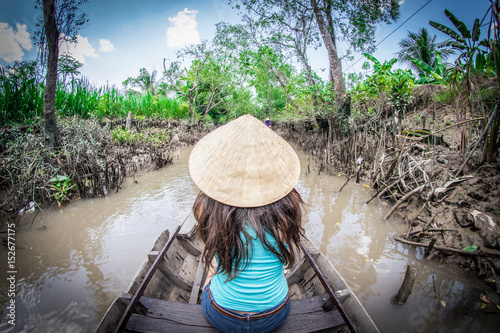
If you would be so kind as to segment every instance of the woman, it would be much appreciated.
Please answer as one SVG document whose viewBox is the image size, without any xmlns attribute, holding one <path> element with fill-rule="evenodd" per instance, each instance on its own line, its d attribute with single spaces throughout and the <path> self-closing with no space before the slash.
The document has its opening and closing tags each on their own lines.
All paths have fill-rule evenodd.
<svg viewBox="0 0 500 333">
<path fill-rule="evenodd" d="M 299 193 L 294 189 L 300 174 L 300 163 L 297 155 L 290 145 L 261 122 L 252 116 L 245 115 L 213 131 L 200 140 L 193 149 L 189 162 L 189 168 L 192 179 L 201 191 L 196 200 L 193 209 L 197 224 L 196 231 L 206 243 L 202 258 L 208 266 L 208 274 L 202 296 L 202 306 L 208 320 L 219 330 L 225 332 L 271 332 L 282 325 L 291 310 L 287 283 L 282 269 L 293 264 L 303 230 L 301 226 L 301 206 L 303 202 Z"/>
</svg>

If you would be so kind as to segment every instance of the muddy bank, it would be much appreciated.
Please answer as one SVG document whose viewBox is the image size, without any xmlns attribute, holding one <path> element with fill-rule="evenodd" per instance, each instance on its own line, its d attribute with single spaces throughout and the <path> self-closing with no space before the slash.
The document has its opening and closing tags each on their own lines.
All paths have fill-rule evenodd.
<svg viewBox="0 0 500 333">
<path fill-rule="evenodd" d="M 203 125 L 192 125 L 186 122 L 161 120 L 156 121 L 132 122 L 127 129 L 125 121 L 111 121 L 98 123 L 94 121 L 75 118 L 59 119 L 60 149 L 50 150 L 44 147 L 42 123 L 36 123 L 28 126 L 0 129 L 0 216 L 3 228 L 7 223 L 18 223 L 20 215 L 28 211 L 37 211 L 56 205 L 62 207 L 77 199 L 103 196 L 112 191 L 118 191 L 126 178 L 134 175 L 138 170 L 156 170 L 171 163 L 170 153 L 180 145 L 194 143 L 213 128 Z"/>
<path fill-rule="evenodd" d="M 346 181 L 362 180 L 372 186 L 376 197 L 382 198 L 393 204 L 395 209 L 390 213 L 400 215 L 408 225 L 408 231 L 396 238 L 423 249 L 433 242 L 433 248 L 428 250 L 427 258 L 459 266 L 476 274 L 490 285 L 494 290 L 499 291 L 500 259 L 500 201 L 500 168 L 498 164 L 481 165 L 479 153 L 472 157 L 460 175 L 455 175 L 464 160 L 457 150 L 454 133 L 444 131 L 441 140 L 430 141 L 420 137 L 394 136 L 394 127 L 372 120 L 351 124 L 349 131 L 331 126 L 324 118 L 274 124 L 273 129 L 310 155 L 311 161 L 319 165 L 318 171 L 345 176 Z M 1 216 L 5 222 L 18 220 L 19 212 L 55 205 L 63 206 L 80 198 L 101 196 L 110 191 L 118 191 L 125 178 L 134 175 L 138 170 L 162 168 L 171 161 L 168 154 L 180 144 L 193 144 L 214 127 L 203 124 L 194 125 L 180 121 L 133 122 L 127 131 L 125 121 L 99 123 L 74 119 L 59 122 L 64 145 L 62 149 L 54 153 L 43 148 L 40 126 L 35 125 L 20 129 L 2 129 L 0 178 L 2 207 Z M 453 111 L 438 120 L 445 123 L 453 120 Z M 417 119 L 414 115 L 408 115 L 407 119 Z M 443 113 L 438 104 L 437 111 Z M 413 124 L 414 129 L 421 124 Z"/>
<path fill-rule="evenodd" d="M 319 171 L 344 176 L 347 181 L 361 180 L 371 185 L 375 191 L 373 196 L 384 199 L 393 204 L 393 209 L 385 218 L 397 213 L 408 225 L 408 231 L 395 239 L 416 246 L 424 252 L 427 260 L 438 260 L 442 263 L 456 265 L 475 274 L 489 284 L 494 291 L 500 292 L 500 187 L 500 164 L 482 165 L 480 153 L 475 153 L 459 174 L 456 173 L 462 166 L 464 159 L 457 150 L 456 133 L 445 132 L 438 140 L 431 140 L 427 137 L 402 135 L 390 136 L 394 129 L 390 124 L 381 126 L 365 123 L 351 124 L 351 132 L 346 134 L 329 133 L 328 127 L 323 127 L 313 119 L 275 125 L 275 130 L 309 154 L 314 162 L 320 164 Z M 442 119 L 434 122 L 449 122 L 453 115 L 446 114 Z M 408 114 L 407 118 L 413 121 L 416 117 Z M 417 129 L 420 123 L 413 126 Z M 499 311 L 493 306 L 493 311 Z"/>
</svg>

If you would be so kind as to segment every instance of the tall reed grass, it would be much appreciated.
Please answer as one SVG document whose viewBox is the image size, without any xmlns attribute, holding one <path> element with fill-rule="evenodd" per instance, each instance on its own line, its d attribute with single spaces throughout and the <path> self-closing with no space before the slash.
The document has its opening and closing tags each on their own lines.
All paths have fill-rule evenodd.
<svg viewBox="0 0 500 333">
<path fill-rule="evenodd" d="M 0 77 L 0 124 L 13 123 L 26 123 L 35 118 L 43 115 L 43 96 L 45 88 L 42 84 L 38 83 L 33 79 L 25 81 L 13 80 L 8 80 L 3 77 Z"/>
<path fill-rule="evenodd" d="M 187 106 L 175 99 L 163 95 L 139 94 L 133 94 L 121 92 L 117 88 L 108 86 L 97 88 L 85 78 L 71 80 L 65 84 L 58 84 L 56 95 L 55 106 L 57 114 L 61 116 L 78 116 L 84 118 L 98 118 L 96 119 L 126 117 L 129 111 L 135 116 L 147 118 L 168 119 L 178 119 L 187 118 Z M 9 76 L 0 76 L 0 124 L 28 123 L 37 117 L 43 117 L 43 97 L 45 88 L 44 84 L 31 79 L 27 80 L 9 79 Z"/>
</svg>

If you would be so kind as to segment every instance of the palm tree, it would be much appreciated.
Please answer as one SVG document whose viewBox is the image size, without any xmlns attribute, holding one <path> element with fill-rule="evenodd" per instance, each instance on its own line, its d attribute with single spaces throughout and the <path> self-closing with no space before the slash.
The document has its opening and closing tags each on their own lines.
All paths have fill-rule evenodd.
<svg viewBox="0 0 500 333">
<path fill-rule="evenodd" d="M 156 95 L 158 92 L 158 87 L 160 83 L 156 79 L 157 71 L 153 70 L 150 74 L 146 68 L 141 68 L 139 76 L 135 78 L 129 77 L 122 83 L 126 90 L 130 84 L 130 86 L 140 88 L 142 92 L 148 92 L 152 95 Z"/>
<path fill-rule="evenodd" d="M 433 68 L 436 66 L 436 58 L 435 51 L 439 51 L 443 60 L 446 60 L 450 55 L 454 54 L 455 51 L 446 46 L 444 42 L 440 43 L 436 43 L 437 35 L 431 36 L 426 28 L 422 28 L 416 33 L 408 31 L 408 36 L 399 42 L 400 50 L 395 53 L 399 62 L 408 64 L 410 68 L 415 69 L 418 73 L 422 73 L 422 69 L 415 65 L 411 59 L 419 59 Z"/>
<path fill-rule="evenodd" d="M 58 66 L 57 70 L 59 75 L 61 79 L 61 84 L 65 85 L 67 77 L 70 76 L 73 82 L 75 77 L 81 75 L 80 68 L 83 67 L 83 63 L 80 62 L 68 53 L 64 53 L 59 57 L 58 62 Z"/>
</svg>

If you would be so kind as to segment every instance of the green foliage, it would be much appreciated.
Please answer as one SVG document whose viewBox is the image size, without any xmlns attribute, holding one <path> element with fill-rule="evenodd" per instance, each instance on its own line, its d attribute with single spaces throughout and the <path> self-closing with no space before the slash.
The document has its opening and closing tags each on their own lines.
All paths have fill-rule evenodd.
<svg viewBox="0 0 500 333">
<path fill-rule="evenodd" d="M 7 66 L 0 74 L 0 123 L 4 124 L 13 123 L 26 123 L 37 117 L 42 117 L 43 113 L 43 101 L 44 87 L 37 72 L 36 62 L 32 61 L 16 62 L 11 66 Z"/>
<path fill-rule="evenodd" d="M 72 190 L 77 189 L 77 184 L 72 180 L 68 177 L 64 175 L 56 175 L 55 177 L 49 180 L 50 188 L 55 192 L 53 196 L 56 200 L 60 208 L 63 203 L 71 201 L 68 196 Z"/>
<path fill-rule="evenodd" d="M 377 99 L 380 95 L 384 95 L 393 103 L 396 113 L 404 112 L 410 100 L 415 78 L 410 70 L 404 70 L 400 69 L 393 71 L 392 67 L 397 61 L 396 57 L 386 62 L 382 63 L 377 59 L 369 54 L 364 54 L 368 59 L 373 62 L 374 68 L 374 72 L 352 90 L 353 101 L 361 100 L 369 98 Z"/>
<path fill-rule="evenodd" d="M 131 146 L 138 143 L 147 143 L 152 145 L 158 147 L 171 140 L 167 133 L 163 132 L 164 133 L 159 134 L 155 132 L 144 131 L 140 132 L 136 132 L 128 129 L 117 128 L 113 130 L 112 129 L 111 134 L 112 138 L 120 144 L 125 145 Z"/>
<path fill-rule="evenodd" d="M 152 95 L 156 95 L 160 90 L 160 82 L 156 80 L 157 71 L 155 70 L 150 73 L 146 68 L 141 68 L 140 73 L 137 77 L 133 78 L 134 77 L 129 77 L 123 81 L 123 85 L 126 90 L 129 86 L 139 88 L 143 93 L 147 93 Z"/>
<path fill-rule="evenodd" d="M 260 48 L 255 52 L 250 52 L 246 53 L 248 64 L 246 67 L 251 78 L 250 83 L 255 88 L 257 95 L 257 99 L 264 114 L 266 114 L 266 109 L 268 115 L 276 113 L 284 109 L 286 103 L 286 99 L 285 95 L 287 91 L 287 87 L 282 85 L 290 77 L 293 70 L 290 66 L 284 64 L 283 58 L 269 47 L 265 46 Z M 278 74 L 281 78 L 282 82 L 280 83 L 277 78 Z"/>
<path fill-rule="evenodd" d="M 461 70 L 465 73 L 466 77 L 469 76 L 475 72 L 483 72 L 486 68 L 486 56 L 489 52 L 487 39 L 479 42 L 481 21 L 477 18 L 474 22 L 473 28 L 470 31 L 465 24 L 461 21 L 452 13 L 446 9 L 445 14 L 454 26 L 455 30 L 454 29 L 437 22 L 429 21 L 430 25 L 449 36 L 452 40 L 443 44 L 460 52 L 460 53 L 455 63 L 460 67 L 456 70 Z M 457 80 L 461 80 L 462 76 L 455 76 Z"/>
<path fill-rule="evenodd" d="M 82 11 L 82 8 L 89 0 L 59 0 L 55 2 L 55 18 L 58 34 L 59 32 L 61 38 L 63 35 L 66 42 L 76 42 L 76 40 L 79 29 L 83 28 L 89 21 L 88 14 Z M 39 53 L 41 57 L 41 62 L 45 64 L 48 53 L 48 44 L 45 29 L 43 11 L 43 0 L 36 0 L 35 4 L 35 8 L 40 10 L 43 13 L 37 18 L 36 25 L 37 28 L 34 33 L 33 38 L 35 42 L 39 47 Z"/>
<path fill-rule="evenodd" d="M 96 110 L 98 107 L 100 95 L 100 90 L 94 89 L 86 79 L 78 79 L 76 80 L 72 80 L 67 87 L 66 87 L 58 83 L 58 88 L 56 91 L 55 108 L 58 114 L 64 116 L 79 116 L 83 118 L 89 118 L 92 110 Z"/>
<path fill-rule="evenodd" d="M 467 26 L 448 10 L 444 10 L 446 15 L 454 26 L 454 29 L 437 22 L 430 21 L 429 23 L 434 27 L 451 37 L 452 40 L 448 42 L 450 46 L 461 52 L 456 61 L 453 74 L 451 75 L 452 81 L 452 85 L 456 90 L 460 98 L 465 99 L 469 110 L 473 113 L 475 104 L 479 104 L 484 116 L 488 117 L 486 108 L 481 105 L 485 96 L 491 96 L 495 103 L 498 98 L 498 93 L 494 94 L 486 93 L 479 88 L 477 77 L 496 77 L 496 87 L 489 87 L 489 89 L 498 91 L 500 87 L 500 69 L 499 28 L 500 20 L 498 10 L 498 2 L 493 2 L 488 11 L 492 10 L 490 26 L 488 37 L 480 41 L 481 27 L 483 22 L 487 16 L 486 14 L 482 21 L 475 19 L 472 29 L 468 29 Z M 483 161 L 489 163 L 494 161 L 500 145 L 500 141 L 498 141 L 498 133 L 500 126 L 500 114 L 497 115 L 485 144 L 483 156 Z M 467 108 L 462 108 L 462 117 L 466 118 Z M 465 153 L 465 140 L 462 145 L 462 152 Z M 467 137 L 463 134 L 463 138 Z M 490 112 L 493 112 L 492 107 Z"/>
<path fill-rule="evenodd" d="M 69 54 L 64 54 L 59 57 L 58 64 L 58 73 L 60 82 L 64 85 L 68 77 L 69 76 L 73 80 L 81 74 L 79 70 L 84 65 Z"/>
<path fill-rule="evenodd" d="M 127 129 L 125 130 L 121 128 L 117 128 L 111 131 L 112 137 L 116 141 L 121 144 L 132 145 L 136 143 L 139 139 L 143 139 L 141 133 L 131 132 L 131 131 Z"/>
<path fill-rule="evenodd" d="M 148 93 L 141 95 L 126 95 L 125 97 L 121 96 L 116 104 L 120 106 L 119 112 L 122 117 L 125 117 L 130 110 L 134 116 L 143 116 L 147 118 L 180 119 L 187 117 L 187 112 L 181 108 L 181 102 L 178 100 L 169 98 L 163 95 L 158 95 L 154 96 Z"/>
<path fill-rule="evenodd" d="M 454 96 L 453 91 L 449 89 L 447 89 L 443 91 L 437 91 L 436 94 L 436 101 L 440 102 L 443 104 L 447 104 L 451 101 Z"/>
<path fill-rule="evenodd" d="M 387 95 L 389 99 L 393 104 L 398 112 L 405 112 L 407 106 L 411 98 L 411 94 L 414 84 L 414 77 L 410 70 L 406 70 L 398 69 L 397 71 L 392 73 L 389 77 L 388 84 L 386 90 Z"/>
<path fill-rule="evenodd" d="M 449 75 L 449 71 L 445 67 L 442 62 L 441 56 L 439 51 L 435 51 L 436 58 L 433 66 L 431 66 L 419 59 L 411 58 L 411 60 L 415 66 L 419 68 L 419 73 L 420 79 L 415 80 L 415 84 L 447 84 L 450 78 Z"/>
<path fill-rule="evenodd" d="M 399 62 L 408 64 L 413 69 L 417 71 L 420 75 L 428 76 L 430 71 L 424 67 L 426 66 L 433 69 L 437 68 L 442 61 L 442 59 L 446 60 L 450 55 L 454 54 L 454 50 L 450 49 L 450 46 L 445 43 L 437 43 L 436 41 L 437 35 L 431 36 L 426 28 L 421 28 L 417 33 L 413 32 L 409 32 L 407 37 L 400 41 L 399 44 L 400 50 L 396 54 Z"/>
<path fill-rule="evenodd" d="M 182 106 L 181 101 L 163 95 L 141 94 L 122 94 L 115 88 L 106 87 L 96 88 L 85 78 L 73 78 L 65 83 L 59 83 L 56 91 L 55 108 L 58 115 L 65 116 L 78 116 L 84 118 L 94 117 L 98 119 L 126 117 L 130 110 L 134 116 L 142 116 L 146 118 L 181 119 L 187 117 L 186 105 Z M 44 84 L 39 82 L 35 62 L 18 62 L 6 68 L 6 74 L 0 76 L 0 121 L 4 124 L 13 123 L 24 124 L 29 123 L 38 117 L 43 117 L 43 97 L 45 88 Z"/>
<path fill-rule="evenodd" d="M 397 1 L 389 0 L 373 0 L 368 3 L 356 0 L 336 0 L 332 1 L 318 2 L 319 8 L 326 21 L 331 22 L 335 27 L 337 38 L 347 41 L 356 51 L 373 52 L 375 47 L 375 42 L 374 38 L 376 26 L 381 23 L 389 23 L 396 20 L 399 16 L 400 5 Z M 319 43 L 318 28 L 316 20 L 310 21 L 314 14 L 310 1 L 298 0 L 291 1 L 277 0 L 230 0 L 238 8 L 242 7 L 251 15 L 256 17 L 258 26 L 268 28 L 271 37 L 281 45 L 288 45 L 293 44 L 300 47 L 300 44 L 305 42 L 310 45 L 317 47 Z M 303 31 L 300 37 L 296 39 L 298 29 Z"/>
</svg>

